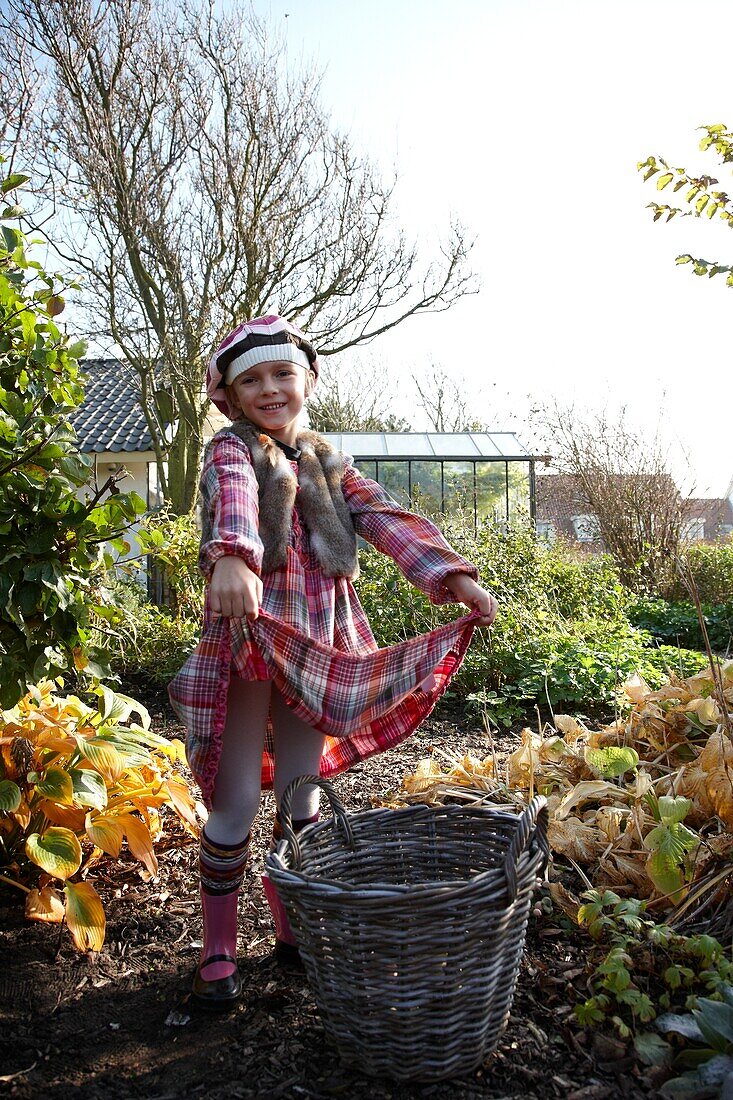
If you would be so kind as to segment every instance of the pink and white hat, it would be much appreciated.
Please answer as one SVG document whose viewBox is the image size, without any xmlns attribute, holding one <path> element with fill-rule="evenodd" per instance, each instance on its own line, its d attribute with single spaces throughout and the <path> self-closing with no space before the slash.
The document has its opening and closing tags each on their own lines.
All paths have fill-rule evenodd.
<svg viewBox="0 0 733 1100">
<path fill-rule="evenodd" d="M 298 363 L 319 377 L 319 362 L 317 352 L 301 331 L 295 325 L 276 315 L 269 315 L 244 322 L 225 338 L 212 357 L 207 371 L 206 392 L 218 409 L 234 421 L 242 416 L 241 411 L 230 406 L 225 389 L 238 375 L 260 362 L 284 361 Z"/>
</svg>

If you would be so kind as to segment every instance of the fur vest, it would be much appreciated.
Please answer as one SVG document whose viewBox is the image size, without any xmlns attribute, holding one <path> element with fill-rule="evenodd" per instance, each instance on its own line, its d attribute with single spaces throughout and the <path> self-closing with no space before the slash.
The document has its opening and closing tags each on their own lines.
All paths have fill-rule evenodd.
<svg viewBox="0 0 733 1100">
<path fill-rule="evenodd" d="M 264 546 L 262 574 L 285 566 L 294 504 L 299 484 L 299 508 L 302 519 L 309 532 L 311 547 L 325 575 L 329 577 L 342 576 L 355 580 L 359 574 L 356 536 L 352 518 L 341 487 L 345 466 L 345 458 L 317 433 L 305 430 L 297 437 L 297 446 L 301 451 L 297 477 L 286 455 L 274 441 L 247 420 L 239 420 L 213 438 L 229 433 L 237 435 L 248 447 L 259 489 L 259 534 Z M 206 541 L 210 519 L 202 515 L 202 538 Z"/>
</svg>

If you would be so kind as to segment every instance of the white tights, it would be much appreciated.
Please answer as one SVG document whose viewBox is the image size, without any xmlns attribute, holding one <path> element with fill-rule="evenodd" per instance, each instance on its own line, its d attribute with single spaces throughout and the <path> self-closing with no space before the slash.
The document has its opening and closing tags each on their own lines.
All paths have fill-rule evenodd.
<svg viewBox="0 0 733 1100">
<path fill-rule="evenodd" d="M 291 780 L 302 774 L 318 774 L 325 736 L 295 716 L 271 681 L 246 682 L 232 675 L 229 690 L 221 756 L 212 801 L 212 808 L 206 826 L 206 834 L 213 843 L 236 844 L 247 834 L 258 810 L 261 792 L 261 765 L 268 713 L 272 720 L 275 760 L 274 791 L 278 807 L 283 792 Z M 299 789 L 292 800 L 292 814 L 295 819 L 312 817 L 318 810 L 319 789 L 310 785 Z"/>
</svg>

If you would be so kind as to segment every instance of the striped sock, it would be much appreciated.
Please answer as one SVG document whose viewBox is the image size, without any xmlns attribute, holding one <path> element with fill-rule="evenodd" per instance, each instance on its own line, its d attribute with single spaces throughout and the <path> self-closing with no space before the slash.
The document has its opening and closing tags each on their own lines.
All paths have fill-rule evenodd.
<svg viewBox="0 0 733 1100">
<path fill-rule="evenodd" d="M 231 845 L 219 843 L 215 844 L 207 837 L 204 827 L 201 832 L 200 842 L 199 865 L 202 891 L 209 894 L 224 895 L 238 890 L 241 886 L 248 859 L 251 834 L 238 844 Z"/>
</svg>

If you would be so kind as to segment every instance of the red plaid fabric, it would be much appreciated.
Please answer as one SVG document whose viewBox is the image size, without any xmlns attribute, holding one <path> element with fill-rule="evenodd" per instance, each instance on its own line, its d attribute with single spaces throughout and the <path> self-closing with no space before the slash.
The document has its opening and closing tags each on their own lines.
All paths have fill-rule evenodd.
<svg viewBox="0 0 733 1100">
<path fill-rule="evenodd" d="M 229 677 L 233 673 L 247 680 L 272 680 L 297 715 L 327 735 L 321 765 L 322 775 L 333 775 L 406 739 L 430 712 L 461 663 L 474 628 L 474 614 L 390 648 L 379 650 L 352 583 L 347 578 L 325 578 L 310 547 L 307 529 L 301 524 L 296 499 L 286 567 L 265 575 L 260 619 L 255 623 L 214 617 L 206 600 L 201 643 L 169 686 L 171 703 L 187 729 L 187 756 L 206 803 L 210 803 L 221 749 Z M 444 582 L 449 573 L 464 572 L 476 578 L 476 569 L 454 551 L 431 522 L 401 508 L 382 488 L 348 465 L 342 485 L 357 533 L 393 558 L 405 576 L 435 603 L 456 602 Z M 259 573 L 263 547 L 258 535 L 257 486 L 246 445 L 235 435 L 218 436 L 207 455 L 201 477 L 202 508 L 208 509 L 212 524 L 212 538 L 202 546 L 198 564 L 207 579 L 221 555 L 237 554 Z M 266 739 L 262 772 L 263 788 L 273 786 L 274 760 L 271 732 Z"/>
</svg>

